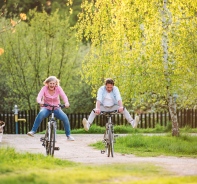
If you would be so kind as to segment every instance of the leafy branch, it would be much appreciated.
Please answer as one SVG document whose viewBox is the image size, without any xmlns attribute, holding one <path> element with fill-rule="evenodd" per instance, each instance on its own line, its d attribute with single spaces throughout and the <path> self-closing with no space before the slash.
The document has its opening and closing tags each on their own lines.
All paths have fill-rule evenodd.
<svg viewBox="0 0 197 184">
<path fill-rule="evenodd" d="M 0 29 L 0 33 L 2 33 L 12 29 L 17 25 L 23 20 L 26 20 L 27 19 L 26 14 L 22 13 L 20 15 L 20 19 L 16 22 L 13 20 L 12 19 L 10 20 L 11 26 L 8 26 L 4 28 L 1 30 Z M 2 17 L 2 14 L 1 15 Z"/>
</svg>

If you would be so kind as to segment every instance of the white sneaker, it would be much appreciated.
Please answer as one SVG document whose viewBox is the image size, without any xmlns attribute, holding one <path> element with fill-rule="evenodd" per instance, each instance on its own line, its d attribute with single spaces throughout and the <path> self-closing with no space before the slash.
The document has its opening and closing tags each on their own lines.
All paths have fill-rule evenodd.
<svg viewBox="0 0 197 184">
<path fill-rule="evenodd" d="M 85 119 L 87 118 L 83 118 L 83 121 L 82 122 L 85 130 L 88 131 L 90 126 L 89 122 Z"/>
<path fill-rule="evenodd" d="M 75 140 L 72 136 L 68 135 L 70 136 L 67 136 L 67 140 L 70 141 L 74 141 Z"/>
<path fill-rule="evenodd" d="M 35 132 L 33 131 L 31 131 L 26 134 L 33 137 L 34 137 Z"/>
</svg>

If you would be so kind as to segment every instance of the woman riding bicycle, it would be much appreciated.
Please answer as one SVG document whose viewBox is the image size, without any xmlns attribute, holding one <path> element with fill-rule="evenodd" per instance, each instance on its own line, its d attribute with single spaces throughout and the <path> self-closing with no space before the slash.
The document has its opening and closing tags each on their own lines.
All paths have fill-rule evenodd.
<svg viewBox="0 0 197 184">
<path fill-rule="evenodd" d="M 69 102 L 67 97 L 65 93 L 59 84 L 59 79 L 58 79 L 54 76 L 49 76 L 43 83 L 44 85 L 38 94 L 37 98 L 37 102 L 39 103 L 41 107 L 40 111 L 37 116 L 35 120 L 31 131 L 27 133 L 27 135 L 32 136 L 35 134 L 43 119 L 48 117 L 51 113 L 51 107 L 44 107 L 43 104 L 46 104 L 58 106 L 60 104 L 60 100 L 59 96 L 61 97 L 65 104 L 65 107 L 68 108 L 69 106 Z M 74 141 L 74 139 L 70 134 L 70 123 L 68 118 L 66 114 L 62 111 L 60 107 L 56 107 L 54 111 L 54 116 L 62 121 L 63 121 L 65 131 L 66 137 L 67 135 L 67 140 L 72 141 Z"/>
</svg>

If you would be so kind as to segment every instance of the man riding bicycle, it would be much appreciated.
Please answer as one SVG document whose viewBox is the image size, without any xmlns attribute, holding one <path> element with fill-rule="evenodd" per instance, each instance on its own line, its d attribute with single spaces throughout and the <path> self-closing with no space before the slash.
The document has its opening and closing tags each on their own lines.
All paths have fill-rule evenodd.
<svg viewBox="0 0 197 184">
<path fill-rule="evenodd" d="M 139 116 L 136 116 L 134 120 L 129 113 L 125 107 L 123 107 L 122 99 L 118 88 L 117 86 L 114 86 L 114 82 L 111 78 L 107 78 L 105 82 L 105 85 L 100 87 L 97 93 L 97 98 L 96 107 L 91 113 L 87 121 L 85 117 L 82 122 L 85 130 L 88 131 L 96 116 L 97 115 L 99 115 L 101 111 L 111 111 L 118 110 L 118 112 L 123 114 L 127 121 L 131 124 L 133 128 L 136 128 L 139 122 Z"/>
</svg>

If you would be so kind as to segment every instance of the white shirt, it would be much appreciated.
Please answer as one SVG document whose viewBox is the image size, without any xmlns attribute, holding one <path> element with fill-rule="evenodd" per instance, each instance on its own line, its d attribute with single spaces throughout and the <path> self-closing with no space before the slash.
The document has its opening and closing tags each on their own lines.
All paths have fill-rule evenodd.
<svg viewBox="0 0 197 184">
<path fill-rule="evenodd" d="M 110 107 L 114 105 L 114 102 L 110 94 L 111 93 L 107 93 L 105 97 L 103 102 L 103 106 L 108 107 Z"/>
</svg>

